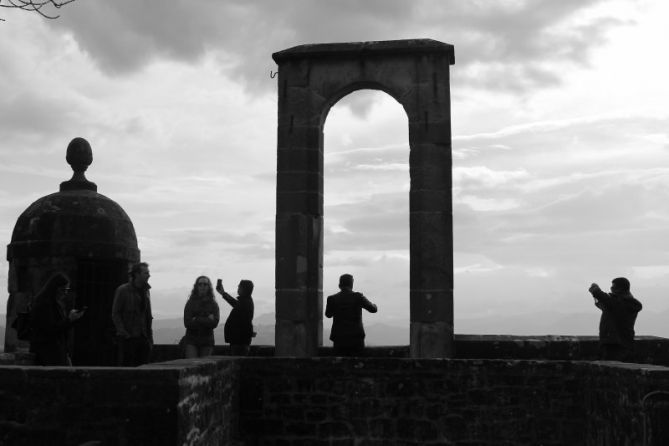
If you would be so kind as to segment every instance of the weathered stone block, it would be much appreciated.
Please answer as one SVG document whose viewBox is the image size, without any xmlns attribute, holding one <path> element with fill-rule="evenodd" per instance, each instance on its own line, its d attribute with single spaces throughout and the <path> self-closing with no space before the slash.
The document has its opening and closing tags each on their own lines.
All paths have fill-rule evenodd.
<svg viewBox="0 0 669 446">
<path fill-rule="evenodd" d="M 410 146 L 423 143 L 442 144 L 447 145 L 451 143 L 451 128 L 450 121 L 437 121 L 432 118 L 426 110 L 418 110 L 416 114 L 410 115 L 409 128 L 409 136 Z"/>
<path fill-rule="evenodd" d="M 277 191 L 290 193 L 295 192 L 309 192 L 316 191 L 322 194 L 323 188 L 323 176 L 321 172 L 299 171 L 293 171 L 285 172 L 277 172 Z"/>
<path fill-rule="evenodd" d="M 316 327 L 314 327 L 313 321 L 303 322 L 304 321 L 283 320 L 277 318 L 275 328 L 275 334 L 276 356 L 306 357 L 315 355 L 318 347 L 317 343 L 318 337 L 314 332 Z"/>
<path fill-rule="evenodd" d="M 452 204 L 451 189 L 446 190 L 410 190 L 410 212 L 441 212 L 450 214 L 452 210 Z"/>
<path fill-rule="evenodd" d="M 297 149 L 299 148 L 279 148 L 277 152 L 277 172 L 284 172 L 303 171 L 323 174 L 323 152 L 317 148 Z"/>
<path fill-rule="evenodd" d="M 293 120 L 288 120 L 288 124 L 278 126 L 277 131 L 277 147 L 280 149 L 318 149 L 323 147 L 323 136 L 322 127 L 318 126 L 299 126 Z"/>
<path fill-rule="evenodd" d="M 411 290 L 410 313 L 410 320 L 413 322 L 436 322 L 440 321 L 447 322 L 452 325 L 453 323 L 453 289 L 436 289 L 434 290 Z"/>
<path fill-rule="evenodd" d="M 411 322 L 410 327 L 410 332 L 411 342 L 410 353 L 412 358 L 448 358 L 454 356 L 453 341 L 453 325 L 443 321 L 441 322 Z"/>
<path fill-rule="evenodd" d="M 304 191 L 296 192 L 277 191 L 277 214 L 286 213 L 300 213 L 315 216 L 323 216 L 323 194 L 317 191 L 309 192 Z"/>
</svg>

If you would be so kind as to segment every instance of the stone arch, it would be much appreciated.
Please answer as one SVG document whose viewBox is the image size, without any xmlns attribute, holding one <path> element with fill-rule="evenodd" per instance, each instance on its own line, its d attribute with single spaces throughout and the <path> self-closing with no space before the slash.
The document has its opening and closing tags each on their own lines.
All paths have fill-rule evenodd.
<svg viewBox="0 0 669 446">
<path fill-rule="evenodd" d="M 343 86 L 341 90 L 336 92 L 328 99 L 324 105 L 324 109 L 322 114 L 320 123 L 321 129 L 323 129 L 331 108 L 339 102 L 343 98 L 357 91 L 364 90 L 375 90 L 383 92 L 387 94 L 398 102 L 403 108 L 406 114 L 408 115 L 405 105 L 398 98 L 394 91 L 393 91 L 385 85 L 371 81 L 364 82 L 357 82 Z"/>
<path fill-rule="evenodd" d="M 454 63 L 453 46 L 429 39 L 308 45 L 297 46 L 272 55 L 279 67 L 278 95 L 276 249 L 275 272 L 276 302 L 276 354 L 280 356 L 316 356 L 322 343 L 323 323 L 322 269 L 323 252 L 323 126 L 330 108 L 345 95 L 360 89 L 377 89 L 386 92 L 402 105 L 408 117 L 410 154 L 410 349 L 412 357 L 450 357 L 453 353 L 453 293 L 450 94 L 449 67 Z"/>
</svg>

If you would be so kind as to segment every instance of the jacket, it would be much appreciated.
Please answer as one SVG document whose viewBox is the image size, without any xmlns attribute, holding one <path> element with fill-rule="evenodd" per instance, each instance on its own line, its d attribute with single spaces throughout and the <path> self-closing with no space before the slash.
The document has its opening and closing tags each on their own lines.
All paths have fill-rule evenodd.
<svg viewBox="0 0 669 446">
<path fill-rule="evenodd" d="M 595 300 L 595 305 L 602 310 L 599 327 L 600 344 L 617 344 L 630 349 L 633 343 L 635 334 L 634 327 L 638 312 L 642 310 L 642 304 L 629 293 L 607 293 L 600 290 L 596 290 L 592 293 Z"/>
<path fill-rule="evenodd" d="M 139 289 L 129 282 L 117 287 L 112 306 L 112 317 L 116 330 L 117 335 L 122 337 L 137 338 L 145 338 L 153 343 L 152 322 L 152 315 L 149 291 L 150 287 L 147 283 L 146 289 Z"/>
<path fill-rule="evenodd" d="M 362 322 L 362 310 L 363 308 L 372 313 L 377 312 L 377 307 L 372 303 L 361 293 L 345 290 L 343 290 L 338 293 L 327 298 L 325 315 L 329 318 L 333 317 L 333 322 L 330 336 L 330 340 L 334 342 L 342 340 L 359 339 L 365 339 L 365 334 Z"/>
<path fill-rule="evenodd" d="M 233 307 L 224 325 L 224 335 L 226 343 L 240 345 L 250 345 L 252 337 L 254 336 L 252 322 L 254 315 L 254 303 L 251 296 L 240 296 L 235 299 L 228 295 L 226 299 Z"/>
<path fill-rule="evenodd" d="M 215 342 L 214 335 L 214 330 L 218 325 L 220 317 L 219 307 L 215 300 L 211 299 L 201 299 L 197 298 L 190 298 L 187 302 L 184 309 L 184 325 L 186 328 L 186 334 L 181 342 L 200 346 L 213 346 Z M 208 316 L 213 314 L 213 319 Z"/>
</svg>

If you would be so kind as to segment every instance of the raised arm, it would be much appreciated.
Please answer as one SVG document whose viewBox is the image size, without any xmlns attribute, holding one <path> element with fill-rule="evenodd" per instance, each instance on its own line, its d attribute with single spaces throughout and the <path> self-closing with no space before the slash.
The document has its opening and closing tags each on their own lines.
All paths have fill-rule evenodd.
<svg viewBox="0 0 669 446">
<path fill-rule="evenodd" d="M 361 294 L 362 306 L 366 310 L 371 313 L 376 313 L 378 309 L 376 305 L 368 300 L 365 296 Z"/>
<path fill-rule="evenodd" d="M 590 286 L 589 291 L 592 295 L 595 301 L 595 305 L 600 309 L 607 305 L 611 302 L 611 296 L 607 293 L 601 290 L 601 289 L 595 282 Z"/>
<path fill-rule="evenodd" d="M 216 290 L 223 298 L 230 305 L 234 308 L 238 305 L 238 301 L 224 290 L 222 283 L 220 279 L 218 279 L 217 282 Z"/>
</svg>

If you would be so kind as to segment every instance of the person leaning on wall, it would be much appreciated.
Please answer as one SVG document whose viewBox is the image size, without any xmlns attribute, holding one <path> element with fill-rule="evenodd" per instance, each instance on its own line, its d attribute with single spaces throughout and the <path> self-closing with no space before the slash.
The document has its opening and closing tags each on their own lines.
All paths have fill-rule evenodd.
<svg viewBox="0 0 669 446">
<path fill-rule="evenodd" d="M 214 329 L 218 326 L 220 317 L 219 307 L 215 300 L 213 289 L 210 279 L 206 276 L 199 276 L 196 280 L 184 309 L 184 324 L 186 328 L 186 333 L 180 343 L 182 346 L 186 358 L 193 358 L 207 356 L 211 355 L 215 346 Z"/>
<path fill-rule="evenodd" d="M 70 296 L 70 280 L 64 273 L 58 272 L 51 275 L 45 284 L 35 297 L 34 304 L 31 313 L 31 326 L 32 330 L 31 337 L 30 351 L 35 354 L 35 364 L 46 366 L 71 366 L 72 362 L 68 350 L 68 335 L 71 328 L 84 314 L 84 309 L 79 310 L 72 308 L 72 300 Z"/>
</svg>

